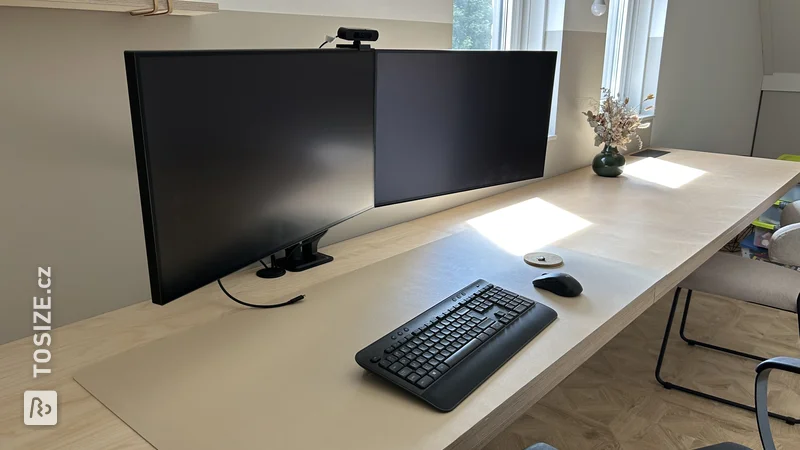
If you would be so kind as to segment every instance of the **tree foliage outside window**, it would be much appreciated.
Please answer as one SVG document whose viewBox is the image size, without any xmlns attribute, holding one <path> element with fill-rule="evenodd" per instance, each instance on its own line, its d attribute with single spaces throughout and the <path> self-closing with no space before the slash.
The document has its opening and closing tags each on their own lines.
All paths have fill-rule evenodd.
<svg viewBox="0 0 800 450">
<path fill-rule="evenodd" d="M 493 10 L 493 0 L 454 0 L 453 49 L 492 49 L 492 27 L 494 15 Z"/>
</svg>

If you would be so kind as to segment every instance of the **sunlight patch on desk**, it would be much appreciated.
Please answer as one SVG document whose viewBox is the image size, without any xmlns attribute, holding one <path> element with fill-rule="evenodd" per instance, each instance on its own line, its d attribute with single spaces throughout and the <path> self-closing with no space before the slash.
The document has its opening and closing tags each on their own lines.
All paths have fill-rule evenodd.
<svg viewBox="0 0 800 450">
<path fill-rule="evenodd" d="M 705 171 L 655 158 L 646 158 L 628 165 L 624 168 L 624 175 L 630 176 L 671 188 L 676 189 L 696 179 L 706 173 Z"/>
<path fill-rule="evenodd" d="M 593 224 L 580 217 L 539 198 L 534 198 L 511 206 L 494 211 L 467 221 L 470 226 L 504 250 L 514 255 L 521 256 L 564 238 Z"/>
</svg>

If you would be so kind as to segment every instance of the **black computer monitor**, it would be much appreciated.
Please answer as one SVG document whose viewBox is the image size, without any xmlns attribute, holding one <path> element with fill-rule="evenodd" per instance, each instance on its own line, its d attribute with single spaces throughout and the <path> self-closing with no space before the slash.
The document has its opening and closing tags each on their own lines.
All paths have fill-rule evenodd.
<svg viewBox="0 0 800 450">
<path fill-rule="evenodd" d="M 543 176 L 556 62 L 556 52 L 498 51 L 405 51 L 377 50 L 375 204 L 380 206 L 535 178 Z"/>
<path fill-rule="evenodd" d="M 315 252 L 315 237 L 332 226 L 373 207 L 374 157 L 374 52 L 312 50 L 308 51 L 235 51 L 129 52 L 125 54 L 152 300 L 162 305 L 250 264 L 296 244 L 290 266 L 299 269 L 322 262 Z"/>
</svg>

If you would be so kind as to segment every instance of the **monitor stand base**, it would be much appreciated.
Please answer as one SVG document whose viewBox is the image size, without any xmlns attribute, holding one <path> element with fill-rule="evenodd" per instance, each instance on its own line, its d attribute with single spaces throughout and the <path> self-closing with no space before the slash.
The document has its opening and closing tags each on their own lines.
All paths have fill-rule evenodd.
<svg viewBox="0 0 800 450">
<path fill-rule="evenodd" d="M 282 258 L 277 259 L 277 265 L 286 270 L 292 272 L 301 272 L 326 263 L 333 261 L 334 257 L 318 252 L 318 244 L 320 240 L 327 232 L 326 230 L 298 244 L 293 245 L 286 249 L 286 256 Z"/>
<path fill-rule="evenodd" d="M 286 270 L 280 267 L 279 266 L 274 255 L 271 255 L 271 263 L 270 267 L 265 267 L 261 269 L 256 272 L 256 276 L 266 279 L 271 279 L 278 278 L 286 274 Z"/>
</svg>

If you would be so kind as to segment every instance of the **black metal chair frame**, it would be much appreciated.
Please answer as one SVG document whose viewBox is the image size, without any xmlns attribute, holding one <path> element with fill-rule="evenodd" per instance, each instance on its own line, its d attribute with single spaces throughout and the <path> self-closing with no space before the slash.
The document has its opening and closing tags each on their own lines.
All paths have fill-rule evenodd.
<svg viewBox="0 0 800 450">
<path fill-rule="evenodd" d="M 755 407 L 689 388 L 666 381 L 661 377 L 661 370 L 680 295 L 682 289 L 678 286 L 675 293 L 665 331 L 655 373 L 656 380 L 666 389 L 672 389 L 743 409 L 756 413 Z M 691 301 L 692 290 L 687 290 L 687 294 L 679 332 L 681 339 L 691 346 L 698 346 L 761 362 L 768 360 L 766 358 L 687 338 L 685 334 L 685 327 Z M 768 416 L 782 420 L 791 425 L 800 423 L 799 419 L 771 412 L 768 412 Z M 798 301 L 798 326 L 800 330 L 800 295 Z"/>
</svg>

